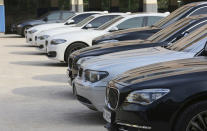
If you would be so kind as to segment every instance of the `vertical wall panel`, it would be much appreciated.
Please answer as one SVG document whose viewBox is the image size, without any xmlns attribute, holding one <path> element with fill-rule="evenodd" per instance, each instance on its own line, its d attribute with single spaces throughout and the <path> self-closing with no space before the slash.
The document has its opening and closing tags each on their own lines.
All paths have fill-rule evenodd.
<svg viewBox="0 0 207 131">
<path fill-rule="evenodd" d="M 0 32 L 3 33 L 5 32 L 5 9 L 3 4 L 1 5 L 0 6 Z"/>
</svg>

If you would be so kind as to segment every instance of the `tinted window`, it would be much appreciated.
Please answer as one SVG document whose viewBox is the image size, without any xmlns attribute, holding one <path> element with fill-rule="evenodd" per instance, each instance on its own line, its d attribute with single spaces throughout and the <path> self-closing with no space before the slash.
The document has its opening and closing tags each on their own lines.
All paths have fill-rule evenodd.
<svg viewBox="0 0 207 131">
<path fill-rule="evenodd" d="M 94 16 L 90 16 L 85 19 L 76 24 L 75 27 L 81 27 L 88 23 L 89 22 L 94 19 Z"/>
<path fill-rule="evenodd" d="M 156 23 L 164 17 L 156 16 L 148 16 L 147 19 L 147 26 L 150 26 Z"/>
<path fill-rule="evenodd" d="M 176 21 L 180 19 L 191 7 L 186 5 L 187 6 L 183 6 L 174 11 L 169 15 L 160 21 L 153 25 L 160 28 L 164 28 L 172 24 Z"/>
<path fill-rule="evenodd" d="M 64 20 L 68 19 L 74 15 L 74 13 L 68 12 L 63 12 L 62 15 L 62 19 Z"/>
<path fill-rule="evenodd" d="M 73 20 L 75 21 L 75 25 L 76 24 L 80 22 L 90 16 L 95 14 L 97 13 L 87 13 L 85 14 L 81 14 L 74 17 Z"/>
<path fill-rule="evenodd" d="M 110 21 L 116 17 L 118 17 L 118 15 L 110 15 L 106 16 L 102 16 L 95 19 L 90 22 L 89 24 L 91 24 L 93 28 L 97 28 L 104 24 L 105 23 Z"/>
<path fill-rule="evenodd" d="M 147 39 L 153 42 L 165 41 L 166 40 L 170 37 L 175 33 L 179 32 L 179 31 L 187 26 L 195 20 L 189 18 L 185 18 L 167 27 L 156 33 Z"/>
<path fill-rule="evenodd" d="M 197 10 L 193 13 L 189 16 L 191 16 L 203 14 L 207 14 L 207 7 L 203 7 Z"/>
<path fill-rule="evenodd" d="M 117 17 L 112 20 L 108 22 L 96 29 L 97 30 L 104 30 L 110 27 L 117 22 L 124 18 L 125 17 L 120 17 L 122 16 L 118 17 Z"/>
<path fill-rule="evenodd" d="M 48 20 L 59 20 L 60 18 L 60 12 L 55 12 L 53 13 L 52 13 L 47 16 Z"/>
<path fill-rule="evenodd" d="M 207 39 L 207 33 L 206 26 L 202 26 L 202 27 L 193 32 L 186 37 L 181 39 L 173 44 L 167 47 L 168 49 L 177 51 L 190 52 L 197 53 L 201 51 L 204 47 L 206 43 Z"/>
<path fill-rule="evenodd" d="M 127 20 L 123 22 L 117 26 L 119 30 L 127 29 L 132 28 L 142 27 L 143 25 L 143 21 L 144 17 L 134 17 L 136 18 L 132 18 Z"/>
</svg>

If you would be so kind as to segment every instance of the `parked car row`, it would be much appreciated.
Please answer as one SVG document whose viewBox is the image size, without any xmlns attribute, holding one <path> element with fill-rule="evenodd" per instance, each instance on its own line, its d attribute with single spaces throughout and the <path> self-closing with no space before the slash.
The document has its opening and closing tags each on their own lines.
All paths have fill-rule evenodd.
<svg viewBox="0 0 207 131">
<path fill-rule="evenodd" d="M 207 131 L 207 39 L 207 2 L 195 2 L 183 6 L 171 13 L 139 13 L 135 14 L 127 13 L 89 12 L 77 14 L 69 19 L 67 23 L 54 27 L 50 24 L 35 26 L 26 31 L 26 37 L 28 44 L 37 46 L 38 50 L 45 52 L 49 58 L 58 61 L 68 63 L 67 73 L 69 84 L 77 100 L 89 108 L 103 113 L 103 117 L 107 123 L 105 127 L 110 131 L 194 131 Z M 76 24 L 74 19 L 80 15 L 87 16 Z"/>
</svg>

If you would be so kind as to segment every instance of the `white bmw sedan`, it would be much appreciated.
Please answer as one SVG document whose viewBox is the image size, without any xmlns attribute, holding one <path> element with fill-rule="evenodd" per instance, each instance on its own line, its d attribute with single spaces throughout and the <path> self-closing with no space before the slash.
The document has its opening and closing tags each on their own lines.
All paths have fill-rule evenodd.
<svg viewBox="0 0 207 131">
<path fill-rule="evenodd" d="M 80 22 L 74 26 L 70 27 L 64 27 L 52 29 L 40 32 L 40 33 L 36 35 L 37 38 L 36 43 L 38 47 L 39 50 L 46 53 L 46 40 L 50 37 L 52 37 L 56 35 L 65 33 L 65 34 L 69 33 L 73 31 L 77 31 L 83 29 L 85 30 L 90 29 L 94 29 L 99 27 L 109 21 L 121 15 L 127 15 L 124 13 L 112 13 L 108 14 L 99 14 L 93 15 Z"/>
<path fill-rule="evenodd" d="M 49 58 L 52 59 L 63 62 L 67 62 L 69 55 L 73 52 L 80 49 L 88 46 L 92 46 L 92 40 L 97 37 L 108 33 L 114 31 L 132 28 L 136 28 L 145 26 L 145 22 L 144 19 L 148 16 L 156 17 L 155 18 L 157 21 L 154 22 L 160 21 L 159 20 L 168 15 L 165 13 L 142 13 L 144 14 L 139 14 L 123 15 L 112 20 L 108 22 L 100 27 L 96 29 L 84 30 L 83 28 L 81 31 L 77 31 L 65 34 L 61 34 L 50 37 L 48 39 L 47 53 Z"/>
<path fill-rule="evenodd" d="M 95 109 L 99 111 L 103 111 L 105 94 L 105 90 L 107 85 L 109 81 L 121 74 L 127 71 L 135 68 L 157 63 L 175 60 L 181 59 L 192 58 L 198 56 L 206 55 L 206 51 L 205 53 L 204 50 L 207 40 L 207 25 L 205 25 L 191 33 L 172 44 L 171 44 L 166 47 L 156 47 L 140 49 L 126 51 L 104 55 L 92 58 L 85 61 L 81 64 L 78 75 L 74 81 L 74 88 L 76 91 L 77 96 L 79 101 L 87 106 L 92 109 Z"/>
<path fill-rule="evenodd" d="M 95 12 L 91 11 L 93 12 L 76 13 L 76 15 L 68 19 L 66 22 L 62 23 L 54 23 L 39 25 L 33 27 L 28 29 L 25 34 L 26 42 L 31 45 L 36 45 L 35 42 L 35 35 L 42 31 L 51 29 L 61 27 L 68 27 L 73 26 L 86 18 L 92 15 L 102 13 L 108 13 L 106 12 Z"/>
</svg>

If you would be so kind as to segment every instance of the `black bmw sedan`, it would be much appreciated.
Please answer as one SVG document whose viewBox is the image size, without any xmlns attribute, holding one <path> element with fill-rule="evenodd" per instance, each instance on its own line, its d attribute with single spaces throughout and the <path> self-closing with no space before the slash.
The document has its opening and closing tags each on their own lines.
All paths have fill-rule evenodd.
<svg viewBox="0 0 207 131">
<path fill-rule="evenodd" d="M 177 21 L 184 18 L 201 14 L 206 14 L 207 12 L 207 3 L 205 2 L 195 2 L 183 6 L 174 11 L 168 16 L 162 19 L 160 22 L 156 23 L 152 26 L 148 26 L 150 24 L 147 22 L 150 22 L 152 18 L 145 18 L 145 27 L 146 25 L 148 27 L 140 28 L 130 29 L 122 31 L 123 30 L 119 31 L 113 32 L 109 34 L 99 37 L 93 40 L 93 45 L 100 44 L 104 42 L 124 41 L 129 40 L 141 39 L 145 39 L 149 37 L 162 29 L 163 29 Z"/>
<path fill-rule="evenodd" d="M 110 82 L 106 91 L 106 107 L 103 115 L 108 124 L 106 126 L 109 131 L 180 131 L 207 131 L 207 58 L 201 56 L 199 57 L 190 59 L 186 59 L 156 64 L 131 70 L 116 78 Z"/>
<path fill-rule="evenodd" d="M 180 20 L 160 31 L 145 40 L 140 40 L 124 41 L 116 43 L 117 42 L 113 43 L 102 44 L 87 48 L 77 51 L 70 55 L 68 63 L 69 64 L 68 73 L 69 79 L 69 83 L 72 84 L 73 79 L 77 76 L 78 66 L 83 61 L 93 57 L 107 54 L 111 53 L 124 51 L 138 49 L 151 47 L 160 46 L 171 44 L 182 38 L 186 36 L 195 30 L 206 24 L 207 24 L 207 15 L 196 15 L 198 16 L 193 16 L 186 18 Z"/>
</svg>

